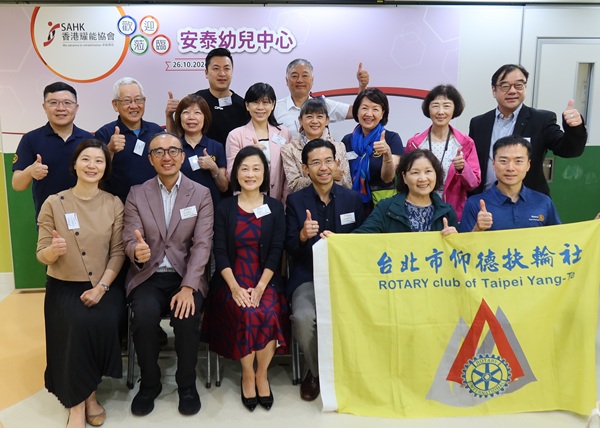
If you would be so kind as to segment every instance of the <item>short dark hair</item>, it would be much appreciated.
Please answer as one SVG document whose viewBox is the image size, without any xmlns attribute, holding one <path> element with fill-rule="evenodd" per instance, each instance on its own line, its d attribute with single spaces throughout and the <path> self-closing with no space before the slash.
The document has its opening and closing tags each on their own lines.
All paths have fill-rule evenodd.
<svg viewBox="0 0 600 428">
<path fill-rule="evenodd" d="M 178 140 L 180 148 L 183 148 L 181 141 L 181 137 L 180 137 L 173 133 L 165 130 L 161 132 L 154 134 L 148 143 L 148 154 L 150 154 L 150 147 L 152 142 L 157 138 L 165 136 L 171 136 Z"/>
<path fill-rule="evenodd" d="M 356 98 L 353 104 L 352 108 L 352 112 L 354 120 L 358 123 L 358 111 L 364 97 L 370 101 L 381 106 L 383 110 L 383 115 L 381 121 L 380 121 L 382 125 L 386 125 L 388 121 L 389 111 L 389 103 L 386 95 L 380 89 L 376 88 L 367 88 L 359 93 Z"/>
<path fill-rule="evenodd" d="M 258 190 L 263 193 L 268 193 L 270 189 L 270 175 L 268 163 L 265 155 L 261 149 L 253 145 L 244 147 L 237 153 L 232 166 L 232 171 L 230 185 L 233 192 L 238 192 L 242 190 L 238 180 L 238 171 L 244 159 L 251 156 L 257 156 L 260 158 L 264 168 L 264 174 L 263 181 Z"/>
<path fill-rule="evenodd" d="M 336 149 L 333 143 L 330 142 L 330 141 L 319 138 L 320 139 L 314 139 L 306 143 L 302 150 L 301 157 L 303 165 L 308 165 L 308 154 L 313 151 L 317 149 L 322 147 L 329 148 L 332 152 L 334 159 L 336 156 Z"/>
<path fill-rule="evenodd" d="M 532 154 L 532 146 L 530 141 L 523 137 L 515 135 L 504 137 L 499 139 L 494 143 L 493 148 L 493 158 L 495 158 L 497 150 L 503 147 L 510 146 L 519 145 L 524 146 L 527 150 L 528 158 L 531 158 Z"/>
<path fill-rule="evenodd" d="M 78 158 L 82 151 L 88 148 L 100 148 L 103 152 L 105 159 L 105 170 L 100 182 L 103 183 L 109 179 L 112 172 L 112 160 L 107 145 L 103 142 L 95 138 L 89 138 L 83 140 L 78 144 L 73 153 L 71 157 L 70 162 L 69 170 L 72 175 L 76 176 L 75 165 Z"/>
<path fill-rule="evenodd" d="M 67 91 L 73 94 L 73 95 L 77 103 L 77 93 L 75 89 L 70 85 L 64 82 L 59 81 L 48 85 L 44 89 L 43 94 L 44 100 L 49 93 L 53 93 L 61 91 Z"/>
<path fill-rule="evenodd" d="M 491 81 L 492 87 L 496 86 L 499 80 L 503 79 L 506 75 L 513 71 L 517 69 L 520 70 L 525 77 L 526 81 L 528 80 L 529 73 L 522 65 L 512 64 L 505 64 L 500 67 L 492 76 Z"/>
<path fill-rule="evenodd" d="M 423 157 L 430 161 L 436 174 L 436 181 L 434 191 L 438 191 L 443 188 L 444 172 L 442 165 L 435 155 L 429 150 L 416 149 L 403 156 L 396 172 L 396 188 L 399 193 L 408 193 L 409 191 L 408 187 L 403 179 L 403 175 L 410 170 L 414 162 L 418 159 Z"/>
<path fill-rule="evenodd" d="M 204 98 L 196 94 L 189 94 L 180 101 L 176 109 L 174 118 L 177 131 L 182 137 L 185 133 L 181 124 L 181 115 L 184 110 L 197 104 L 204 116 L 204 123 L 201 131 L 203 135 L 209 130 L 212 123 L 212 115 L 209 106 Z"/>
<path fill-rule="evenodd" d="M 213 57 L 226 57 L 230 59 L 233 68 L 233 59 L 231 53 L 228 49 L 224 48 L 215 48 L 208 52 L 205 59 L 205 69 L 209 69 L 208 68 Z"/>
<path fill-rule="evenodd" d="M 276 98 L 275 92 L 272 86 L 267 83 L 259 82 L 250 86 L 246 92 L 244 99 L 245 103 L 249 103 L 258 101 L 264 98 L 266 98 L 273 103 L 273 109 L 270 114 L 268 118 L 268 123 L 273 126 L 277 127 L 279 130 L 279 124 L 276 119 L 274 113 L 275 112 Z"/>
<path fill-rule="evenodd" d="M 427 94 L 422 103 L 422 109 L 423 113 L 427 118 L 431 117 L 429 110 L 430 105 L 436 98 L 441 96 L 446 98 L 453 102 L 454 106 L 453 118 L 459 117 L 462 113 L 464 109 L 464 100 L 460 93 L 453 85 L 447 84 L 443 84 L 435 87 Z"/>
<path fill-rule="evenodd" d="M 327 105 L 323 98 L 310 98 L 303 103 L 301 107 L 299 116 L 300 118 L 305 115 L 312 114 L 324 114 L 329 118 L 328 112 Z"/>
</svg>

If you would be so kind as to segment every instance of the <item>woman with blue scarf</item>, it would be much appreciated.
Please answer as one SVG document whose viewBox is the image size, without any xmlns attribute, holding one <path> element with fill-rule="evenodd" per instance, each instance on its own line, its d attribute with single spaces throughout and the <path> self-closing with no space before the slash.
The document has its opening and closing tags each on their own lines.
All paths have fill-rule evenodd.
<svg viewBox="0 0 600 428">
<path fill-rule="evenodd" d="M 342 140 L 346 148 L 346 155 L 349 162 L 353 189 L 360 193 L 362 199 L 369 212 L 379 200 L 392 196 L 395 192 L 394 183 L 394 177 L 396 169 L 404 152 L 403 145 L 399 135 L 393 131 L 385 130 L 384 125 L 387 124 L 389 113 L 389 105 L 386 95 L 380 90 L 376 88 L 369 88 L 360 92 L 354 102 L 352 109 L 353 116 L 358 125 L 351 134 L 346 135 Z"/>
</svg>

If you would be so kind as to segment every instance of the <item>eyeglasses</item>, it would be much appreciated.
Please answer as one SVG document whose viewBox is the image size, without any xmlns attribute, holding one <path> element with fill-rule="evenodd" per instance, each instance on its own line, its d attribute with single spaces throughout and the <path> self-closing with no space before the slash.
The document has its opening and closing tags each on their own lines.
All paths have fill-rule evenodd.
<svg viewBox="0 0 600 428">
<path fill-rule="evenodd" d="M 62 101 L 51 99 L 44 102 L 51 108 L 56 108 L 60 105 L 62 104 L 64 108 L 68 109 L 72 108 L 77 104 L 75 101 L 67 100 L 62 100 Z"/>
<path fill-rule="evenodd" d="M 516 91 L 522 91 L 526 86 L 526 82 L 518 82 L 513 84 L 506 82 L 494 86 L 498 89 L 503 92 L 508 92 L 512 86 L 513 87 L 514 87 Z"/>
<path fill-rule="evenodd" d="M 333 165 L 335 162 L 336 161 L 332 158 L 328 158 L 323 161 L 317 160 L 308 163 L 309 168 L 310 167 L 321 167 L 323 164 L 329 167 Z"/>
<path fill-rule="evenodd" d="M 146 97 L 137 97 L 133 99 L 128 98 L 122 99 L 116 99 L 117 102 L 123 106 L 129 106 L 135 103 L 137 105 L 144 105 L 146 101 Z"/>
<path fill-rule="evenodd" d="M 169 156 L 173 158 L 177 156 L 183 151 L 182 149 L 177 147 L 172 146 L 166 149 L 162 148 L 161 147 L 150 150 L 150 153 L 154 155 L 157 158 L 163 158 L 167 152 Z"/>
</svg>

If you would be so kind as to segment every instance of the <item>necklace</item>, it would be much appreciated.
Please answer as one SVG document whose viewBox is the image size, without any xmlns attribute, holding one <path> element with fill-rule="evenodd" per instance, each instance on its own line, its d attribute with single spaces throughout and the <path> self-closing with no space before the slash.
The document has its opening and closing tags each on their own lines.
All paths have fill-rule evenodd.
<svg viewBox="0 0 600 428">
<path fill-rule="evenodd" d="M 449 140 L 452 133 L 450 129 L 449 128 L 442 157 L 439 162 L 443 165 L 443 161 L 449 145 Z M 428 136 L 429 150 L 432 151 L 432 144 L 431 131 L 431 127 L 428 132 Z"/>
</svg>

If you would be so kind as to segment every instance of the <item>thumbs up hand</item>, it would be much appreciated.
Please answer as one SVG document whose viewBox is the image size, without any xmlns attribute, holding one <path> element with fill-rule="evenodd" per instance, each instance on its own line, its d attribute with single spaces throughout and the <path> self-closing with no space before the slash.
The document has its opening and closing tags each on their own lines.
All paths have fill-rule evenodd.
<svg viewBox="0 0 600 428">
<path fill-rule="evenodd" d="M 378 156 L 382 155 L 384 158 L 384 162 L 392 159 L 392 155 L 391 150 L 385 139 L 386 130 L 382 131 L 380 139 L 373 144 L 374 156 Z"/>
<path fill-rule="evenodd" d="M 563 117 L 567 125 L 571 127 L 579 126 L 583 123 L 583 119 L 577 109 L 574 108 L 574 99 L 570 99 L 565 110 L 563 113 Z"/>
<path fill-rule="evenodd" d="M 370 79 L 368 71 L 363 69 L 362 65 L 362 61 L 360 64 L 359 62 L 358 70 L 356 76 L 357 79 L 359 84 L 359 92 L 367 88 Z"/>
<path fill-rule="evenodd" d="M 111 137 L 107 147 L 110 153 L 113 154 L 122 151 L 125 147 L 126 140 L 124 135 L 120 133 L 120 128 L 117 126 L 115 126 L 115 132 Z"/>
<path fill-rule="evenodd" d="M 174 114 L 176 110 L 180 100 L 176 98 L 174 98 L 172 91 L 168 91 L 168 98 L 167 107 L 166 105 L 165 113 L 167 117 L 171 116 L 172 118 L 173 112 Z"/>
<path fill-rule="evenodd" d="M 492 227 L 493 223 L 493 218 L 492 213 L 487 211 L 485 201 L 482 199 L 480 199 L 480 210 L 477 216 L 477 220 L 476 224 L 473 229 L 473 231 L 483 231 L 488 229 Z"/>
<path fill-rule="evenodd" d="M 53 237 L 52 242 L 50 247 L 53 255 L 57 258 L 62 255 L 66 254 L 67 247 L 65 239 L 60 236 L 56 230 L 52 230 L 52 235 Z"/>
<path fill-rule="evenodd" d="M 48 172 L 48 166 L 43 164 L 41 155 L 37 153 L 36 160 L 28 167 L 31 175 L 33 179 L 38 180 L 42 180 L 47 176 Z"/>
<path fill-rule="evenodd" d="M 317 221 L 312 220 L 311 212 L 307 208 L 306 212 L 306 216 L 307 216 L 302 229 L 300 232 L 300 239 L 303 243 L 312 238 L 316 236 L 319 232 L 319 225 Z"/>
<path fill-rule="evenodd" d="M 137 238 L 137 242 L 134 250 L 135 260 L 140 263 L 146 263 L 150 259 L 151 255 L 150 248 L 143 238 L 139 230 L 135 230 L 135 237 Z"/>
<path fill-rule="evenodd" d="M 441 232 L 442 236 L 447 236 L 451 234 L 458 233 L 455 227 L 454 226 L 450 226 L 448 225 L 448 221 L 446 217 L 443 217 L 443 228 Z"/>
<path fill-rule="evenodd" d="M 206 148 L 204 148 L 203 152 L 203 156 L 199 156 L 198 159 L 198 164 L 201 169 L 206 170 L 210 170 L 212 175 L 214 175 L 219 171 L 218 167 L 216 163 L 213 159 L 208 153 Z"/>
<path fill-rule="evenodd" d="M 465 162 L 464 158 L 462 154 L 462 147 L 459 147 L 457 151 L 456 155 L 453 159 L 452 162 L 456 171 L 460 174 L 464 168 L 465 164 Z"/>
</svg>

